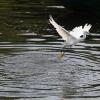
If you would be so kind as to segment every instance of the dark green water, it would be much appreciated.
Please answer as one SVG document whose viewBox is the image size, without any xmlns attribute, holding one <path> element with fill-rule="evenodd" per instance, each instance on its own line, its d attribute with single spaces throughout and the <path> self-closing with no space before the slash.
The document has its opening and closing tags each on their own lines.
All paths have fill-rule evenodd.
<svg viewBox="0 0 100 100">
<path fill-rule="evenodd" d="M 73 12 L 66 9 L 62 6 L 60 6 L 55 1 L 51 0 L 52 1 L 44 0 L 6 0 L 1 0 L 0 3 L 0 60 L 0 100 L 100 100 L 100 20 L 89 17 L 81 15 L 74 14 Z M 48 18 L 49 14 L 52 14 L 56 21 L 63 26 L 64 26 L 69 30 L 78 25 L 83 25 L 86 23 L 91 23 L 93 26 L 91 30 L 91 38 L 81 42 L 68 51 L 66 48 L 64 57 L 58 60 L 57 55 L 62 46 L 63 42 L 56 32 L 48 22 Z"/>
</svg>

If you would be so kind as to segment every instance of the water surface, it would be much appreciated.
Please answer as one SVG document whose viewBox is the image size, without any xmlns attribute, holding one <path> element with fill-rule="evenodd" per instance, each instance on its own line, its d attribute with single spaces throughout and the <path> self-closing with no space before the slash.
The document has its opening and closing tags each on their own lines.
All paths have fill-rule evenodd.
<svg viewBox="0 0 100 100">
<path fill-rule="evenodd" d="M 61 5 L 58 5 L 55 1 L 41 0 L 36 0 L 32 1 L 32 0 L 27 1 L 19 0 L 1 0 L 0 3 L 0 100 L 99 100 L 100 98 L 100 34 L 99 25 L 100 27 L 99 19 L 92 19 L 85 16 L 74 14 L 73 12 L 66 9 Z M 74 27 L 78 25 L 83 25 L 86 23 L 91 23 L 93 26 L 91 30 L 91 37 L 82 42 L 78 43 L 77 45 L 70 49 L 64 49 L 65 55 L 60 59 L 58 59 L 57 56 L 63 45 L 63 42 L 51 25 L 49 24 L 48 19 L 48 14 L 52 14 L 56 21 L 70 31 Z"/>
</svg>

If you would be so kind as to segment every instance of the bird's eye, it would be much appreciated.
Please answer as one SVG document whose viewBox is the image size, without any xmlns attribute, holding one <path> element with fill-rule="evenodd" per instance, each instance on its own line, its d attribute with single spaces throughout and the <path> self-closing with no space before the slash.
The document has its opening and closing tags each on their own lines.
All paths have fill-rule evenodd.
<svg viewBox="0 0 100 100">
<path fill-rule="evenodd" d="M 83 35 L 82 35 L 79 37 L 83 38 Z"/>
</svg>

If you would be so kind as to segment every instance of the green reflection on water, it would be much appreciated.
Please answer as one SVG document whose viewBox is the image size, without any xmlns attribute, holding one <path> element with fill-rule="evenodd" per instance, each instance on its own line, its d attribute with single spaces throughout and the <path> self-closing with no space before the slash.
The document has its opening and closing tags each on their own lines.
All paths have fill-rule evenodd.
<svg viewBox="0 0 100 100">
<path fill-rule="evenodd" d="M 46 5 L 43 5 L 51 2 L 52 5 L 53 1 L 48 2 L 48 0 L 35 0 L 37 1 L 29 0 L 11 0 L 9 1 L 5 0 L 1 0 L 0 3 L 0 33 L 2 33 L 2 35 L 0 37 L 0 41 L 8 42 L 9 41 L 14 43 L 21 41 L 21 42 L 25 42 L 25 38 L 24 38 L 20 36 L 16 35 L 17 34 L 24 32 L 33 32 L 33 31 L 37 33 L 37 34 L 40 33 L 40 32 L 43 28 L 44 26 L 46 29 L 47 25 L 47 22 L 49 22 L 45 19 L 47 19 L 47 14 L 48 16 L 47 10 L 44 6 Z"/>
</svg>

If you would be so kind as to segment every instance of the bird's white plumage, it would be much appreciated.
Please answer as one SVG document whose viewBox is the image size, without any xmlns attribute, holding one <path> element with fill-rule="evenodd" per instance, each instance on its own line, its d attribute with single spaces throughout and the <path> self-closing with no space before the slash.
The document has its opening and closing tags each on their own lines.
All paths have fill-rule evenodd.
<svg viewBox="0 0 100 100">
<path fill-rule="evenodd" d="M 92 25 L 90 23 L 89 25 L 87 24 L 86 23 L 83 29 L 84 31 L 89 32 L 90 28 L 91 30 Z"/>
<path fill-rule="evenodd" d="M 83 27 L 82 26 L 76 27 L 72 31 L 70 31 L 70 34 L 76 38 L 79 39 L 81 35 L 85 35 L 90 32 L 89 31 L 92 26 L 92 25 L 90 25 L 90 24 L 88 25 L 88 24 L 85 24 L 85 26 Z M 85 33 L 86 33 L 86 34 Z"/>
<path fill-rule="evenodd" d="M 76 27 L 73 29 L 71 30 L 73 31 L 68 31 L 66 30 L 55 22 L 52 16 L 50 16 L 49 21 L 55 28 L 58 33 L 62 38 L 64 40 L 65 40 L 67 45 L 74 45 L 78 42 L 86 38 L 87 33 L 89 33 L 89 31 L 92 26 L 93 25 L 88 24 L 90 25 L 86 24 L 85 25 L 83 28 L 82 26 Z"/>
<path fill-rule="evenodd" d="M 66 30 L 62 27 L 56 23 L 52 17 L 51 15 L 49 20 L 50 22 L 55 28 L 58 33 L 62 38 L 62 39 L 66 41 L 70 34 L 69 34 L 67 30 Z"/>
</svg>

